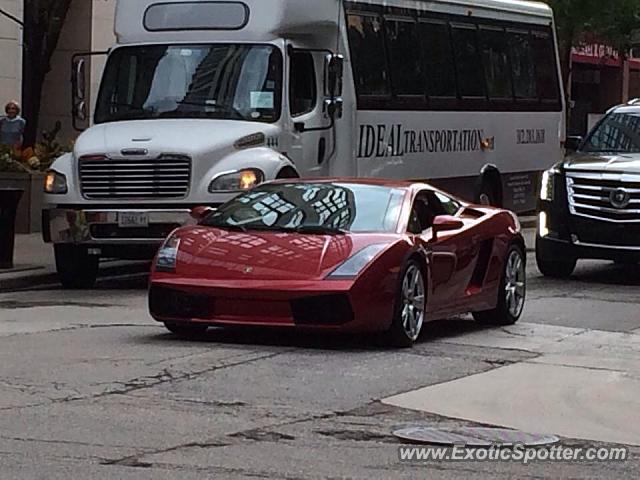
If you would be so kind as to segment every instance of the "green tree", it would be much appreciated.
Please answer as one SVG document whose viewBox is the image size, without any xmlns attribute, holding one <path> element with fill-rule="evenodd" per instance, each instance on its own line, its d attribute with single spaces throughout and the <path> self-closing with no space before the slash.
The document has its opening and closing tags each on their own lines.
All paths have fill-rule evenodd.
<svg viewBox="0 0 640 480">
<path fill-rule="evenodd" d="M 640 28 L 640 0 L 608 0 L 604 2 L 600 0 L 545 0 L 554 10 L 557 31 L 562 69 L 567 95 L 570 96 L 571 90 L 570 80 L 571 66 L 571 49 L 582 41 L 587 33 L 594 35 L 617 49 L 624 60 Z"/>
<path fill-rule="evenodd" d="M 23 115 L 27 120 L 27 127 L 25 133 L 25 145 L 33 145 L 37 138 L 39 116 L 42 97 L 42 91 L 45 78 L 51 67 L 51 58 L 58 44 L 59 38 L 72 0 L 24 0 L 24 24 L 23 81 Z"/>
</svg>

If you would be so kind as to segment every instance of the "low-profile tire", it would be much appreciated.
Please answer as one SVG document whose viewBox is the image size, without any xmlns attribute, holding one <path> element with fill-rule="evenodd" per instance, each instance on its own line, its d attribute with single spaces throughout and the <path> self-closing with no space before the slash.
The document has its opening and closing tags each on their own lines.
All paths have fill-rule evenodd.
<svg viewBox="0 0 640 480">
<path fill-rule="evenodd" d="M 68 244 L 59 244 L 54 246 L 56 266 L 59 280 L 63 287 L 69 289 L 88 289 L 94 287 L 98 275 L 99 265 L 99 257 L 94 255 L 90 255 L 86 247 Z"/>
<path fill-rule="evenodd" d="M 509 248 L 503 267 L 503 271 L 501 279 L 497 305 L 495 309 L 481 312 L 474 312 L 473 316 L 478 323 L 486 325 L 496 325 L 505 326 L 515 324 L 521 316 L 524 306 L 526 295 L 526 257 L 521 246 L 513 243 Z"/>
<path fill-rule="evenodd" d="M 544 276 L 553 278 L 564 279 L 570 277 L 574 271 L 577 263 L 577 259 L 562 260 L 545 258 L 541 253 L 541 249 L 536 247 L 536 262 L 539 270 Z"/>
<path fill-rule="evenodd" d="M 425 318 L 427 292 L 424 277 L 424 271 L 420 263 L 414 259 L 410 259 L 401 271 L 394 309 L 394 314 L 390 329 L 386 332 L 385 339 L 387 344 L 392 347 L 407 348 L 412 346 L 418 338 L 424 324 Z"/>
<path fill-rule="evenodd" d="M 203 334 L 208 330 L 208 326 L 203 324 L 175 323 L 165 322 L 164 324 L 167 330 L 176 335 L 182 337 L 192 338 Z"/>
</svg>

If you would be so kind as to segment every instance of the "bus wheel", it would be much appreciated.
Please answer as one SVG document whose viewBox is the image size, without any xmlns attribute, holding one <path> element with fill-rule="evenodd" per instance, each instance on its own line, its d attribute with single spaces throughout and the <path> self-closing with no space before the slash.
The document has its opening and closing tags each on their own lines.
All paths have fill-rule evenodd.
<svg viewBox="0 0 640 480">
<path fill-rule="evenodd" d="M 479 176 L 476 186 L 475 202 L 481 205 L 488 205 L 498 207 L 502 207 L 503 202 L 502 195 L 502 189 L 500 175 L 497 170 L 490 170 Z"/>
<path fill-rule="evenodd" d="M 99 257 L 89 254 L 86 247 L 67 244 L 56 244 L 54 247 L 56 266 L 59 280 L 63 287 L 67 289 L 88 289 L 94 286 L 97 278 L 99 265 Z"/>
</svg>

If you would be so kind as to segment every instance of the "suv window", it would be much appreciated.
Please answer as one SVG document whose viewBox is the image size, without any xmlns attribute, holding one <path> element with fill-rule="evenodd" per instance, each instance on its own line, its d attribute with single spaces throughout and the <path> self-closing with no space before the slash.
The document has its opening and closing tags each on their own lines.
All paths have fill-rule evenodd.
<svg viewBox="0 0 640 480">
<path fill-rule="evenodd" d="M 291 57 L 290 92 L 290 107 L 292 116 L 298 116 L 310 112 L 315 109 L 317 98 L 317 90 L 315 66 L 313 56 L 307 52 L 296 52 Z"/>
<path fill-rule="evenodd" d="M 640 152 L 640 112 L 615 112 L 610 114 L 592 131 L 584 145 L 582 150 L 586 152 L 599 153 L 635 153 Z"/>
</svg>

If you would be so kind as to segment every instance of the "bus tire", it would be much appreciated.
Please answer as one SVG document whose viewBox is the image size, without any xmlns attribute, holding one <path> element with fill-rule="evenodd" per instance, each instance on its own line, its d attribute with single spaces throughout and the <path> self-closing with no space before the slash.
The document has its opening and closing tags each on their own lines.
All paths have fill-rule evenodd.
<svg viewBox="0 0 640 480">
<path fill-rule="evenodd" d="M 502 207 L 503 203 L 502 185 L 500 173 L 497 169 L 491 168 L 486 168 L 478 178 L 475 190 L 475 202 L 481 205 L 488 205 L 498 207 Z"/>
<path fill-rule="evenodd" d="M 56 244 L 54 247 L 56 266 L 59 280 L 63 287 L 67 289 L 85 289 L 92 288 L 95 284 L 98 275 L 99 263 L 99 257 L 94 255 L 90 255 L 85 247 L 69 244 Z"/>
</svg>

